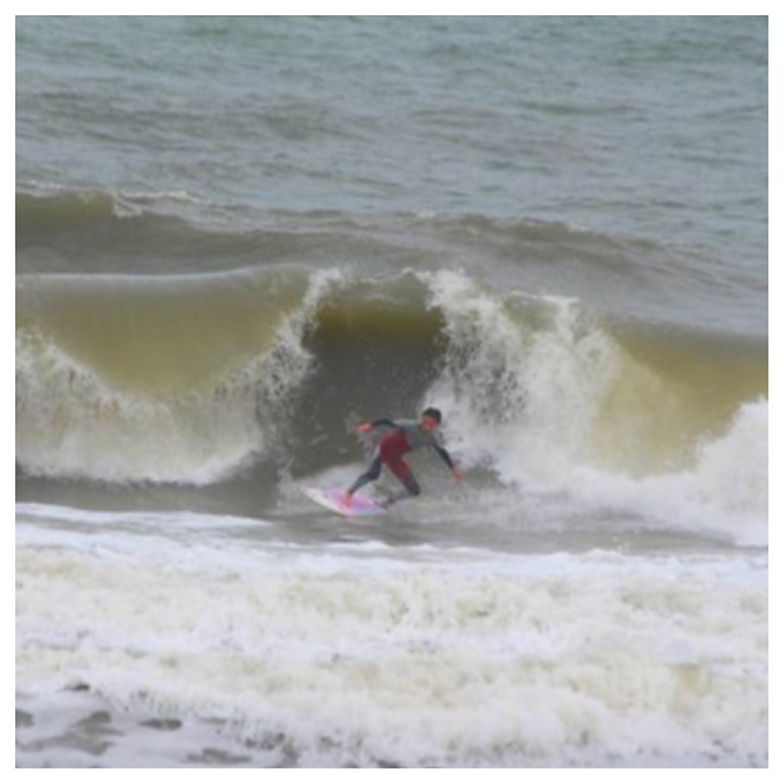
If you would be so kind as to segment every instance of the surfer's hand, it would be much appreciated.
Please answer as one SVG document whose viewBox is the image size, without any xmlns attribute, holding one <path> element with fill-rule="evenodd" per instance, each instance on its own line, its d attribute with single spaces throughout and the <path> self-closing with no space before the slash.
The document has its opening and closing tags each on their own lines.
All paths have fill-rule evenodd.
<svg viewBox="0 0 784 784">
<path fill-rule="evenodd" d="M 373 424 L 365 422 L 360 424 L 355 427 L 356 432 L 363 434 L 369 434 L 373 429 Z"/>
<path fill-rule="evenodd" d="M 461 469 L 457 467 L 453 467 L 452 472 L 453 476 L 459 481 L 463 481 L 465 477 L 465 473 Z"/>
</svg>

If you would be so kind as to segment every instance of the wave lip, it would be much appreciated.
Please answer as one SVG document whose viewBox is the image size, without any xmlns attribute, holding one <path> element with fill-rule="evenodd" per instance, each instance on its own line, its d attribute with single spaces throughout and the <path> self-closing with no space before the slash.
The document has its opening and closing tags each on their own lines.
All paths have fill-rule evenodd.
<svg viewBox="0 0 784 784">
<path fill-rule="evenodd" d="M 265 451 L 264 421 L 306 374 L 312 358 L 302 344 L 302 333 L 311 313 L 335 276 L 330 273 L 315 276 L 285 275 L 278 281 L 241 273 L 195 279 L 56 276 L 19 281 L 17 297 L 17 462 L 28 474 L 115 482 L 144 481 L 208 484 L 231 473 Z"/>
</svg>

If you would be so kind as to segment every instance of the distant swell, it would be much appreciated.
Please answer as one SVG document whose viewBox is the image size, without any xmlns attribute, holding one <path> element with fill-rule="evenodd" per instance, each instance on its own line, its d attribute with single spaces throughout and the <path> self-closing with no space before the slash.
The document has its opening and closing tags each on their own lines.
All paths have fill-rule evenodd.
<svg viewBox="0 0 784 784">
<path fill-rule="evenodd" d="M 392 276 L 407 268 L 418 273 L 460 269 L 475 279 L 489 279 L 496 288 L 510 287 L 536 293 L 577 298 L 600 311 L 646 321 L 684 319 L 691 325 L 755 335 L 766 335 L 765 285 L 751 268 L 720 276 L 712 272 L 721 260 L 702 249 L 629 236 L 611 234 L 563 222 L 519 218 L 505 219 L 479 214 L 384 213 L 367 215 L 334 211 L 263 211 L 240 205 L 208 203 L 184 193 L 116 193 L 26 189 L 17 193 L 16 265 L 18 274 L 193 275 L 285 266 L 312 269 L 337 268 L 349 275 Z"/>
</svg>

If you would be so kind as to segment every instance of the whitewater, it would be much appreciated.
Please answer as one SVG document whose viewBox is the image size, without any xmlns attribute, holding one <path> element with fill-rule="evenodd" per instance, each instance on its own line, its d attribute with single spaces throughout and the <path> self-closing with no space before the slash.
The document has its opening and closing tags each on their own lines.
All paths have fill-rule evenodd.
<svg viewBox="0 0 784 784">
<path fill-rule="evenodd" d="M 197 762 L 196 749 L 217 749 L 234 764 L 323 766 L 360 765 L 611 766 L 615 765 L 742 766 L 764 764 L 767 737 L 761 722 L 766 706 L 766 556 L 633 556 L 596 550 L 580 554 L 503 555 L 464 547 L 444 548 L 350 540 L 317 546 L 266 542 L 258 537 L 259 521 L 186 515 L 78 514 L 66 509 L 22 507 L 19 540 L 19 673 L 41 695 L 76 694 L 86 715 L 108 710 L 128 727 L 102 760 L 109 765 L 137 764 L 132 723 L 183 726 L 169 749 L 151 747 L 143 764 L 158 766 Z M 60 752 L 62 764 L 83 764 L 102 735 L 82 722 L 70 752 Z M 368 531 L 339 526 L 334 538 L 370 539 Z M 42 697 L 21 698 L 17 708 L 35 714 Z M 42 750 L 33 743 L 19 758 L 34 759 Z M 77 545 L 73 526 L 85 531 Z"/>
</svg>

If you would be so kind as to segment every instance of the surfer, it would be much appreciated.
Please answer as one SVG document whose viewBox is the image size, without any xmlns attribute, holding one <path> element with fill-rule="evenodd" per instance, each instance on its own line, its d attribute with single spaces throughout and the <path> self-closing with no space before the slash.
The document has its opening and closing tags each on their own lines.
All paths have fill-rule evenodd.
<svg viewBox="0 0 784 784">
<path fill-rule="evenodd" d="M 441 412 L 434 408 L 427 408 L 422 414 L 419 420 L 402 419 L 397 421 L 383 419 L 362 423 L 355 427 L 356 432 L 366 435 L 378 430 L 384 433 L 378 445 L 369 467 L 342 496 L 343 503 L 350 508 L 353 494 L 361 487 L 378 479 L 383 465 L 387 466 L 403 485 L 404 489 L 381 504 L 386 507 L 406 498 L 418 496 L 421 492 L 420 486 L 409 467 L 403 459 L 403 455 L 415 449 L 431 446 L 449 468 L 456 479 L 460 480 L 464 479 L 464 474 L 454 463 L 449 454 L 442 444 L 437 432 L 441 423 Z"/>
</svg>

